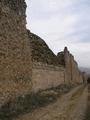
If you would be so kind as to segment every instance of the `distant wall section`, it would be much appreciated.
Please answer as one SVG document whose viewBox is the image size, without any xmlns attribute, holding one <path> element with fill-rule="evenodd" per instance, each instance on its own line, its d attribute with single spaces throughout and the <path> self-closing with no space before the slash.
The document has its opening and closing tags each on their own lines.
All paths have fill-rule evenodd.
<svg viewBox="0 0 90 120">
<path fill-rule="evenodd" d="M 63 64 L 63 65 L 65 69 L 65 83 L 70 84 L 79 84 L 83 83 L 83 77 L 81 76 L 83 76 L 81 71 L 80 71 L 77 63 L 74 59 L 74 57 L 68 50 L 66 46 L 64 50 L 64 51 L 57 54 L 59 55 L 57 55 L 59 63 Z"/>
</svg>

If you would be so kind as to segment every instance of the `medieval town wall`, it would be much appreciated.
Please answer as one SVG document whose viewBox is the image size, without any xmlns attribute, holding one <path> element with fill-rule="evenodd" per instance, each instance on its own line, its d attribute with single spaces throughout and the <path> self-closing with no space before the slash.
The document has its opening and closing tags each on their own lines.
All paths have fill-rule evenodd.
<svg viewBox="0 0 90 120">
<path fill-rule="evenodd" d="M 81 71 L 79 69 L 77 62 L 75 60 L 73 55 L 68 51 L 67 47 L 65 47 L 64 51 L 59 53 L 58 54 L 57 56 L 59 60 L 60 63 L 61 61 L 63 59 L 64 67 L 65 67 L 66 77 L 66 81 L 65 79 L 66 83 L 71 84 L 79 84 L 83 83 L 83 76 L 82 78 L 83 75 Z M 61 58 L 63 54 L 63 58 L 62 58 L 61 60 Z"/>
<path fill-rule="evenodd" d="M 76 61 L 75 62 L 74 58 L 75 57 L 71 58 L 71 71 L 72 69 L 71 73 L 72 71 L 71 77 L 72 75 L 71 79 L 72 77 L 72 83 L 74 83 L 78 84 L 83 83 L 82 73 L 80 71 L 78 67 L 78 65 Z"/>
<path fill-rule="evenodd" d="M 33 62 L 32 75 L 32 89 L 35 93 L 36 92 L 40 90 L 43 90 L 56 87 L 62 84 L 65 84 L 65 70 L 63 66 L 60 67 L 52 65 L 45 64 L 38 62 L 34 63 Z"/>
<path fill-rule="evenodd" d="M 32 66 L 33 64 L 32 71 L 32 90 L 36 92 L 40 91 L 38 90 L 43 90 L 48 89 L 52 87 L 55 87 L 61 84 L 66 84 L 70 85 L 75 84 L 82 84 L 83 82 L 82 74 L 79 69 L 78 66 L 77 62 L 74 59 L 73 55 L 69 52 L 67 48 L 65 47 L 64 51 L 60 52 L 57 56 L 52 52 L 43 39 L 34 34 L 29 31 L 28 30 L 28 34 L 30 39 L 30 43 L 32 51 Z"/>
<path fill-rule="evenodd" d="M 65 47 L 65 50 L 58 56 L 55 55 L 44 41 L 44 40 L 32 33 L 26 29 L 26 15 L 25 13 L 26 9 L 26 5 L 24 0 L 0 0 L 0 104 L 5 101 L 4 100 L 8 101 L 8 99 L 13 97 L 27 94 L 33 91 L 34 92 L 38 92 L 39 90 L 43 90 L 48 89 L 52 87 L 57 87 L 58 85 L 65 84 L 76 84 L 83 83 L 82 75 L 78 68 L 78 67 L 73 57 L 67 49 Z"/>
<path fill-rule="evenodd" d="M 23 94 L 28 92 L 29 91 L 30 93 L 31 85 L 31 74 L 32 68 L 31 53 L 30 44 L 28 38 L 26 27 L 26 17 L 25 13 L 26 9 L 26 5 L 24 0 L 0 0 L 0 93 L 1 93 L 0 95 L 6 97 L 15 96 L 19 94 Z"/>
</svg>

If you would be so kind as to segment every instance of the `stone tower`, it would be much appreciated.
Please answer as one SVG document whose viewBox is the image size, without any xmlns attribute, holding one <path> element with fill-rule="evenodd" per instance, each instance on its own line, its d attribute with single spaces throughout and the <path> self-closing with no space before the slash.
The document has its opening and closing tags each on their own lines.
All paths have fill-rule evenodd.
<svg viewBox="0 0 90 120">
<path fill-rule="evenodd" d="M 4 85 L 6 91 L 7 86 L 10 90 L 9 92 L 11 91 L 16 92 L 25 91 L 28 89 L 30 89 L 31 79 L 31 68 L 32 70 L 31 63 L 31 56 L 30 45 L 27 33 L 26 26 L 26 13 L 25 15 L 26 8 L 26 4 L 24 0 L 0 0 L 0 84 L 1 86 Z"/>
<path fill-rule="evenodd" d="M 70 83 L 72 78 L 71 77 L 71 73 L 72 75 L 71 71 L 71 67 L 72 69 L 71 64 L 71 54 L 69 52 L 67 47 L 65 47 L 64 50 L 64 58 L 65 62 L 66 74 L 66 78 L 68 82 L 69 83 Z"/>
</svg>

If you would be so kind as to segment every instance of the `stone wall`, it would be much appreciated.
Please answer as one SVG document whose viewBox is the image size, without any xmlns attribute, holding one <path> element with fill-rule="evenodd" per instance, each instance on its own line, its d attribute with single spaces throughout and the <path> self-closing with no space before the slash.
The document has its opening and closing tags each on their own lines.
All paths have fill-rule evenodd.
<svg viewBox="0 0 90 120">
<path fill-rule="evenodd" d="M 32 75 L 32 82 L 33 90 L 35 91 L 42 90 L 57 86 L 64 83 L 65 84 L 79 84 L 83 83 L 82 73 L 80 71 L 78 67 L 78 65 L 76 61 L 75 62 L 74 57 L 68 50 L 66 46 L 64 50 L 65 51 L 59 52 L 57 56 L 53 53 L 43 39 L 32 33 L 28 30 L 27 30 L 29 38 L 30 38 L 30 43 L 32 51 L 31 56 L 32 54 L 32 62 L 33 66 Z M 60 66 L 63 66 L 63 72 L 61 69 L 62 67 Z M 56 67 L 59 68 L 57 72 L 57 70 Z M 53 68 L 50 67 L 54 66 L 53 67 Z"/>
<path fill-rule="evenodd" d="M 78 67 L 78 65 L 76 61 L 75 62 L 74 57 L 71 57 L 71 69 L 72 75 L 71 73 L 72 78 L 71 76 L 72 80 L 71 78 L 73 85 L 74 83 L 78 84 L 83 83 L 82 73 L 80 71 Z"/>
<path fill-rule="evenodd" d="M 65 51 L 58 53 L 57 57 L 58 57 L 60 63 L 62 63 L 62 61 L 63 59 L 64 68 L 65 66 L 66 76 L 66 81 L 65 79 L 66 83 L 71 84 L 78 84 L 83 83 L 83 79 L 82 74 L 79 69 L 77 62 L 74 60 L 74 57 L 68 50 L 66 46 L 64 50 Z M 62 59 L 61 58 L 62 56 Z"/>
<path fill-rule="evenodd" d="M 57 57 L 51 50 L 45 42 L 45 41 L 38 36 L 32 33 L 26 29 L 26 13 L 25 15 L 26 7 L 25 0 L 0 0 L 0 103 L 12 97 L 14 98 L 15 96 L 19 95 L 23 95 L 31 92 L 32 90 L 36 92 L 39 90 L 42 90 L 57 86 L 64 83 L 69 83 L 67 84 L 76 83 L 82 83 L 82 77 L 81 73 L 78 68 L 78 66 L 74 59 L 74 58 L 67 49 L 66 47 L 63 52 L 60 52 Z"/>
<path fill-rule="evenodd" d="M 27 30 L 29 38 L 30 38 L 30 45 L 32 46 L 30 46 L 32 50 L 32 60 L 33 62 L 37 62 L 46 63 L 44 64 L 59 66 L 57 57 L 49 47 L 43 39 L 36 35 L 32 33 L 28 30 Z"/>
<path fill-rule="evenodd" d="M 18 94 L 23 94 L 30 90 L 31 88 L 31 71 L 32 67 L 31 58 L 31 52 L 30 45 L 27 33 L 26 26 L 26 17 L 25 13 L 26 9 L 26 5 L 24 1 L 25 0 L 0 0 L 0 96 L 4 96 L 3 95 L 6 97 L 10 95 L 10 96 L 14 96 Z"/>
<path fill-rule="evenodd" d="M 32 83 L 33 87 L 32 88 L 34 89 L 31 89 L 35 92 L 40 91 L 38 90 L 43 90 L 48 89 L 54 87 L 56 87 L 62 84 L 65 84 L 65 71 L 64 67 L 60 66 L 62 67 L 59 67 L 52 65 L 45 64 L 38 62 L 34 63 L 33 62 L 32 77 Z"/>
</svg>

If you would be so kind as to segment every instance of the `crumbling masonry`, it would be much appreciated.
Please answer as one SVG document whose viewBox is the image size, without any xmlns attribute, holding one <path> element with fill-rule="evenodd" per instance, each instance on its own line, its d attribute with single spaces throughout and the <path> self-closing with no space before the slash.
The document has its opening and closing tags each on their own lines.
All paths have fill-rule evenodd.
<svg viewBox="0 0 90 120">
<path fill-rule="evenodd" d="M 26 94 L 29 90 L 30 93 L 31 87 L 31 71 L 32 67 L 31 55 L 31 51 L 28 37 L 26 27 L 26 17 L 25 13 L 26 9 L 26 4 L 24 0 L 0 0 L 0 96 L 4 96 L 4 100 L 9 98 L 10 96 L 14 96 L 22 94 Z M 2 98 L 3 100 L 3 97 Z"/>
<path fill-rule="evenodd" d="M 81 72 L 79 71 L 78 66 L 73 57 L 66 48 L 63 52 L 58 53 L 57 57 L 49 48 L 43 40 L 39 37 L 33 34 L 28 30 L 26 28 L 26 13 L 25 15 L 26 9 L 26 4 L 24 0 L 0 0 L 0 96 L 1 96 L 0 100 L 2 101 L 2 99 L 6 100 L 10 98 L 10 97 L 14 98 L 16 96 L 20 95 L 24 95 L 31 92 L 31 91 L 36 92 L 40 90 L 47 89 L 53 87 L 55 87 L 61 84 L 79 84 L 83 81 Z"/>
<path fill-rule="evenodd" d="M 71 84 L 69 85 L 77 84 L 81 84 L 83 83 L 83 79 L 82 74 L 79 69 L 78 66 L 77 62 L 74 59 L 73 55 L 68 51 L 67 47 L 65 47 L 64 51 L 58 53 L 57 56 L 52 52 L 45 42 L 41 38 L 34 34 L 29 31 L 28 32 L 29 37 L 30 41 L 30 45 L 32 50 L 32 66 L 33 64 L 32 71 L 32 89 L 36 92 L 40 90 L 44 90 L 50 88 L 58 86 L 61 84 Z"/>
</svg>

